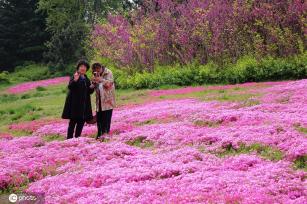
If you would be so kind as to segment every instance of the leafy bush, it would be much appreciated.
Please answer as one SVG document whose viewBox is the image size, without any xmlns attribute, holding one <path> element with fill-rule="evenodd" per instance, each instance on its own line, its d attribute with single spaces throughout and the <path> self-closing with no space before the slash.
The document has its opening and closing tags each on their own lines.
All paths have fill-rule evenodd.
<svg viewBox="0 0 307 204">
<path fill-rule="evenodd" d="M 14 83 L 26 81 L 33 81 L 45 79 L 52 77 L 47 66 L 39 64 L 28 64 L 30 65 L 19 66 L 15 68 L 15 72 L 9 74 L 9 80 Z"/>
<path fill-rule="evenodd" d="M 307 77 L 307 53 L 289 58 L 275 58 L 269 57 L 259 60 L 251 56 L 246 56 L 241 58 L 234 64 L 229 64 L 224 67 L 220 67 L 216 64 L 212 62 L 202 65 L 195 62 L 188 65 L 182 66 L 178 64 L 165 66 L 156 66 L 154 73 L 144 72 L 139 72 L 129 75 L 128 72 L 112 67 L 114 77 L 118 88 L 134 88 L 138 89 L 145 88 L 155 88 L 167 85 L 176 85 L 183 86 L 201 84 L 210 84 L 241 83 L 248 82 L 271 81 L 280 80 L 301 79 Z"/>
<path fill-rule="evenodd" d="M 218 66 L 212 62 L 209 63 L 205 65 L 200 65 L 199 68 L 199 72 L 196 79 L 199 84 L 208 83 L 216 83 L 220 82 L 220 73 L 218 71 Z"/>
<path fill-rule="evenodd" d="M 8 76 L 10 74 L 6 71 L 4 71 L 0 73 L 0 84 L 6 84 L 10 83 Z"/>
<path fill-rule="evenodd" d="M 307 77 L 307 57 L 306 53 L 301 55 L 288 58 L 276 58 L 268 57 L 263 59 L 259 61 L 252 57 L 245 57 L 241 59 L 235 64 L 229 66 L 225 69 L 223 79 L 224 77 L 226 83 L 236 83 L 251 82 L 268 81 L 296 79 L 301 79 Z"/>
<path fill-rule="evenodd" d="M 252 57 L 246 56 L 238 60 L 236 64 L 233 64 L 227 67 L 226 68 L 223 73 L 224 77 L 223 75 L 224 80 L 230 83 L 241 83 L 247 80 L 248 79 L 246 79 L 248 75 L 254 76 L 257 73 L 254 73 L 254 69 L 253 68 L 258 65 L 256 64 L 258 63 L 256 59 Z"/>
<path fill-rule="evenodd" d="M 50 70 L 54 70 L 52 72 L 52 75 L 55 77 L 66 76 L 70 75 L 69 76 L 76 72 L 76 67 L 77 61 L 76 63 L 72 63 L 68 65 L 64 65 L 66 66 L 64 67 L 63 68 L 59 70 L 55 70 L 54 69 L 49 67 Z M 90 73 L 89 71 L 88 73 Z"/>
<path fill-rule="evenodd" d="M 189 85 L 198 84 L 197 77 L 199 70 L 193 64 L 189 66 L 182 67 L 178 64 L 171 66 L 156 66 L 154 73 L 145 72 L 141 72 L 143 73 L 138 72 L 128 77 L 120 76 L 121 80 L 119 80 L 119 87 L 124 88 L 138 88 L 136 89 L 145 88 L 156 88 L 165 85 L 173 85 L 184 86 Z M 126 73 L 121 73 L 124 74 Z"/>
</svg>

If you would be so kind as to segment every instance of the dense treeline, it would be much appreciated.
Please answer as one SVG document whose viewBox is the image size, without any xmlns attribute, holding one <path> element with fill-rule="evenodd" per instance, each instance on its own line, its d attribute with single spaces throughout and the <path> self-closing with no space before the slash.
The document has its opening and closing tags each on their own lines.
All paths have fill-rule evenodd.
<svg viewBox="0 0 307 204">
<path fill-rule="evenodd" d="M 125 11 L 133 9 L 135 4 L 134 1 L 122 0 L 85 0 L 83 1 L 73 0 L 0 0 L 0 52 L 1 56 L 0 61 L 0 71 L 5 70 L 13 71 L 15 66 L 32 63 L 49 63 L 52 72 L 62 71 L 68 64 L 75 62 L 78 58 L 87 57 L 91 54 L 89 44 L 89 40 L 90 32 L 94 24 L 103 19 L 111 12 L 122 13 Z"/>
<path fill-rule="evenodd" d="M 46 27 L 45 21 L 46 15 L 42 12 L 36 12 L 37 6 L 37 0 L 10 0 L 6 1 L 2 0 L 0 3 L 0 63 L 0 70 L 11 70 L 17 65 L 23 64 L 26 61 L 42 62 L 43 54 L 47 49 L 44 44 L 50 37 L 49 33 L 45 31 Z"/>
</svg>

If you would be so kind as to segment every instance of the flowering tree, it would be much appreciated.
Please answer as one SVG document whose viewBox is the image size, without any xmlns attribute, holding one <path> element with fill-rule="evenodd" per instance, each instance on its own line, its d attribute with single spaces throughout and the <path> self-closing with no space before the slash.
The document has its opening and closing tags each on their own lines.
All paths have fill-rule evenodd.
<svg viewBox="0 0 307 204">
<path fill-rule="evenodd" d="M 186 64 L 193 60 L 197 60 L 202 63 L 206 63 L 210 60 L 220 63 L 231 60 L 235 61 L 243 55 L 251 54 L 260 57 L 266 55 L 283 57 L 303 52 L 306 47 L 304 25 L 306 21 L 306 5 L 301 1 L 295 0 L 291 1 L 285 0 L 268 2 L 259 0 L 250 1 L 244 0 L 237 0 L 225 1 L 221 0 L 187 1 L 161 0 L 146 0 L 135 10 L 129 13 L 129 19 L 118 15 L 110 16 L 106 22 L 96 26 L 93 32 L 93 43 L 101 55 L 111 59 L 123 66 L 132 66 L 152 70 L 154 63 L 171 64 L 175 62 Z"/>
</svg>

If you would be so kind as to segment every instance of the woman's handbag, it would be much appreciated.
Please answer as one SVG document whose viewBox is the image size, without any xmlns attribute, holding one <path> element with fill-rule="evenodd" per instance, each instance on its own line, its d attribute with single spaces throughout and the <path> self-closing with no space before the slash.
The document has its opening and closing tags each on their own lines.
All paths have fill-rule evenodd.
<svg viewBox="0 0 307 204">
<path fill-rule="evenodd" d="M 85 122 L 88 124 L 95 124 L 97 121 L 97 115 L 94 115 L 92 119 Z"/>
</svg>

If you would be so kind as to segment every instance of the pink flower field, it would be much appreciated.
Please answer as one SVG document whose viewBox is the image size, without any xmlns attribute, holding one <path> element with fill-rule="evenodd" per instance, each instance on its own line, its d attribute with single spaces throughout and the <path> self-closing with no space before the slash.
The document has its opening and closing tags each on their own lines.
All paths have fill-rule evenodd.
<svg viewBox="0 0 307 204">
<path fill-rule="evenodd" d="M 69 80 L 69 77 L 57 77 L 57 78 L 42 80 L 31 82 L 25 82 L 11 87 L 6 91 L 11 94 L 16 94 L 21 93 L 34 89 L 38 87 L 45 87 L 47 86 L 60 84 L 65 83 Z"/>
<path fill-rule="evenodd" d="M 187 98 L 158 100 L 132 106 L 125 106 L 114 110 L 111 132 L 105 143 L 93 139 L 97 128 L 93 125 L 85 125 L 81 138 L 66 140 L 67 121 L 58 119 L 27 122 L 10 125 L 9 129 L 24 131 L 24 136 L 15 137 L 9 134 L 0 134 L 0 190 L 22 189 L 26 192 L 44 194 L 46 203 L 194 203 L 260 203 L 269 204 L 274 203 L 307 204 L 306 169 L 296 167 L 297 162 L 306 163 L 307 149 L 307 79 L 297 81 L 269 82 L 259 84 L 249 83 L 235 86 L 242 89 L 241 95 L 253 93 L 257 96 L 235 102 L 215 100 L 202 100 L 191 97 Z M 150 96 L 177 95 L 202 91 L 206 89 L 202 87 L 187 88 L 173 90 L 151 91 Z M 235 87 L 232 85 L 211 87 L 208 89 L 223 90 Z M 49 141 L 49 137 L 58 137 L 59 141 Z"/>
</svg>

